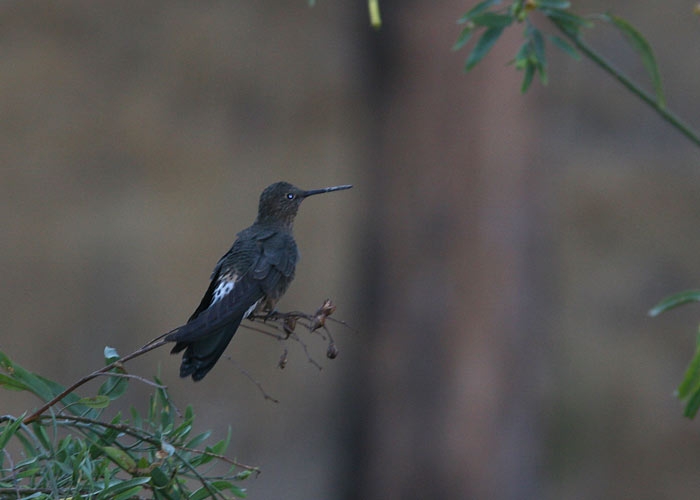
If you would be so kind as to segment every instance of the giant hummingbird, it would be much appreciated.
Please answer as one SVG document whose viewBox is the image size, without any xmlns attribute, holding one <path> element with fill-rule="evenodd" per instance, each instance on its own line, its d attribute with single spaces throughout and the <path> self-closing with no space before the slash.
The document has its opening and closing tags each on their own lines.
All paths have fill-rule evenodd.
<svg viewBox="0 0 700 500">
<path fill-rule="evenodd" d="M 305 191 L 285 182 L 278 182 L 267 187 L 260 196 L 257 218 L 251 226 L 238 233 L 235 241 L 230 249 L 217 263 L 211 275 L 209 286 L 199 305 L 186 323 L 170 332 L 165 339 L 176 343 L 171 352 L 178 353 L 184 350 L 180 371 L 181 378 L 191 376 L 194 381 L 201 380 L 213 367 L 223 353 L 242 321 L 254 312 L 273 311 L 277 301 L 285 292 L 293 279 L 299 254 L 293 234 L 293 223 L 301 202 L 307 197 L 318 194 L 348 189 L 353 186 L 345 185 Z"/>
</svg>

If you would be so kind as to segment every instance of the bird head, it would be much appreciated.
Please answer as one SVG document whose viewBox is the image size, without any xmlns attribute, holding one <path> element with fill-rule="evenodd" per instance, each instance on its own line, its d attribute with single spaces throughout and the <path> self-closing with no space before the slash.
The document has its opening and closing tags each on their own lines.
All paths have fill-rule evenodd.
<svg viewBox="0 0 700 500">
<path fill-rule="evenodd" d="M 347 189 L 351 188 L 351 185 L 344 185 L 311 190 L 303 190 L 287 182 L 277 182 L 267 187 L 262 193 L 260 197 L 258 215 L 256 222 L 262 224 L 279 224 L 291 226 L 298 211 L 301 202 L 306 198 L 313 195 L 329 192 Z"/>
</svg>

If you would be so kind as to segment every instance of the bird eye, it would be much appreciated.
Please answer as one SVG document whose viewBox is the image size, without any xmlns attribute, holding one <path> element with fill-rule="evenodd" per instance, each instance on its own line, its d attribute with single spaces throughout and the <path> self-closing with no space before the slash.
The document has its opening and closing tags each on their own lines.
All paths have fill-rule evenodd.
<svg viewBox="0 0 700 500">
<path fill-rule="evenodd" d="M 289 200 L 293 200 L 295 198 L 295 194 L 293 193 L 287 193 L 286 198 Z"/>
</svg>

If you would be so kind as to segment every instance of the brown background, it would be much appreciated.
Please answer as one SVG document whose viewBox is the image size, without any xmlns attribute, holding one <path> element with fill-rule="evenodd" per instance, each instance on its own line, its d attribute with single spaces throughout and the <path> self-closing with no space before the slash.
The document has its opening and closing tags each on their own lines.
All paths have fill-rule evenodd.
<svg viewBox="0 0 700 500">
<path fill-rule="evenodd" d="M 449 51 L 460 30 L 454 21 L 475 2 L 381 1 L 385 24 L 378 34 L 369 29 L 364 4 L 323 0 L 311 9 L 304 0 L 243 2 L 23 1 L 0 6 L 0 348 L 26 367 L 67 384 L 99 365 L 105 344 L 125 353 L 186 320 L 206 288 L 209 272 L 239 230 L 253 221 L 260 189 L 281 178 L 307 188 L 353 182 L 355 189 L 306 201 L 295 228 L 303 259 L 281 308 L 312 310 L 328 295 L 358 333 L 334 327 L 341 357 L 326 361 L 320 339 L 307 340 L 325 369 L 317 371 L 294 344 L 285 371 L 275 368 L 283 346 L 246 330 L 238 334 L 227 352 L 282 402 L 272 405 L 226 360 L 198 385 L 177 378 L 178 361 L 162 349 L 132 363 L 132 372 L 161 375 L 179 405 L 195 404 L 201 430 L 212 427 L 220 437 L 232 426 L 231 453 L 241 461 L 261 466 L 264 474 L 245 483 L 252 499 L 585 498 L 696 499 L 700 488 L 698 423 L 685 420 L 673 392 L 693 351 L 698 310 L 690 307 L 652 321 L 645 313 L 662 296 L 700 284 L 700 158 L 698 150 L 593 65 L 549 50 L 551 85 L 519 95 L 520 74 L 507 65 L 521 41 L 521 27 L 509 31 L 483 64 L 465 76 L 461 68 L 467 53 Z M 582 14 L 612 8 L 646 34 L 659 59 L 670 106 L 695 125 L 700 111 L 700 20 L 691 14 L 693 1 L 575 1 Z M 647 82 L 639 60 L 612 29 L 600 26 L 586 37 L 635 78 Z M 36 401 L 3 391 L 0 412 L 17 414 Z M 127 403 L 143 406 L 147 389 L 136 386 Z"/>
</svg>

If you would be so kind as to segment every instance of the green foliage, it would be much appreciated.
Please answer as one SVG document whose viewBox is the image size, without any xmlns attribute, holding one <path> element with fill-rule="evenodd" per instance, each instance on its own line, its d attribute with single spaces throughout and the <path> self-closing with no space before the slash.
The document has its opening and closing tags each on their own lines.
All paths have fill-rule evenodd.
<svg viewBox="0 0 700 500">
<path fill-rule="evenodd" d="M 664 119 L 696 145 L 700 146 L 700 135 L 666 107 L 660 73 L 651 46 L 638 30 L 627 21 L 618 16 L 605 14 L 584 18 L 570 11 L 570 2 L 561 0 L 516 0 L 505 6 L 501 6 L 501 0 L 484 0 L 473 7 L 457 21 L 465 25 L 452 50 L 460 50 L 470 42 L 475 32 L 483 32 L 466 59 L 465 70 L 470 71 L 484 58 L 507 27 L 516 24 L 524 24 L 524 40 L 512 61 L 516 69 L 523 71 L 522 92 L 527 92 L 536 74 L 544 86 L 548 82 L 545 44 L 546 40 L 576 59 L 582 54 L 620 82 L 630 91 L 650 106 Z M 618 30 L 638 54 L 649 76 L 654 93 L 648 94 L 581 39 L 581 29 L 594 27 L 591 18 L 604 22 Z M 684 415 L 693 419 L 700 408 L 700 332 L 699 328 L 696 350 L 676 394 L 686 404 Z M 664 300 L 648 312 L 652 317 L 683 304 L 700 301 L 700 290 L 681 292 Z M 549 21 L 564 37 L 543 33 L 532 20 L 535 13 Z"/>
<path fill-rule="evenodd" d="M 700 302 L 700 290 L 689 290 L 675 294 L 664 299 L 658 304 L 651 309 L 648 313 L 650 317 L 655 317 L 662 313 L 682 305 L 693 302 Z"/>
<path fill-rule="evenodd" d="M 126 391 L 129 379 L 120 366 L 110 372 L 95 396 L 82 398 L 71 393 L 62 400 L 63 408 L 38 418 L 29 424 L 24 423 L 25 416 L 0 415 L 0 498 L 23 498 L 44 499 L 59 498 L 116 500 L 143 497 L 166 500 L 245 497 L 245 492 L 237 483 L 258 470 L 223 457 L 230 440 L 230 435 L 203 450 L 199 448 L 210 436 L 210 431 L 192 437 L 195 416 L 192 407 L 187 407 L 183 417 L 172 403 L 166 389 L 156 377 L 152 383 L 156 387 L 145 415 L 132 406 L 129 419 L 118 413 L 108 420 L 103 411 Z M 13 363 L 4 353 L 0 352 L 0 385 L 3 389 L 32 392 L 45 402 L 60 394 L 65 388 Z M 120 358 L 114 349 L 106 348 L 104 361 L 109 364 Z M 222 471 L 214 475 L 211 471 L 216 464 Z"/>
<path fill-rule="evenodd" d="M 689 418 L 694 418 L 700 408 L 700 326 L 696 338 L 696 349 L 694 355 L 687 368 L 683 379 L 676 392 L 677 397 L 685 403 L 684 415 Z M 675 294 L 666 298 L 650 310 L 648 314 L 653 317 L 679 306 L 693 302 L 700 302 L 700 290 L 690 290 Z"/>
<path fill-rule="evenodd" d="M 465 64 L 465 71 L 473 69 L 486 55 L 506 28 L 514 24 L 524 24 L 523 41 L 512 62 L 517 69 L 523 71 L 523 81 L 521 87 L 523 93 L 527 91 L 535 75 L 539 76 L 540 82 L 545 86 L 548 81 L 547 73 L 546 40 L 576 59 L 580 58 L 577 47 L 580 43 L 580 29 L 593 27 L 591 20 L 570 12 L 570 2 L 559 0 L 517 0 L 503 7 L 501 0 L 483 0 L 459 18 L 458 23 L 465 25 L 452 49 L 458 50 L 467 45 L 475 32 L 482 30 L 482 34 L 467 57 Z M 606 14 L 597 16 L 599 20 L 609 23 L 621 32 L 640 56 L 642 61 L 650 76 L 658 104 L 663 107 L 664 103 L 660 74 L 650 45 L 630 23 L 619 17 Z M 533 20 L 535 13 L 551 22 L 564 36 L 563 38 L 553 34 L 544 34 L 535 24 Z"/>
<path fill-rule="evenodd" d="M 615 26 L 627 39 L 634 49 L 638 52 L 647 71 L 651 79 L 658 103 L 661 107 L 665 106 L 665 99 L 662 86 L 660 73 L 651 47 L 644 37 L 627 21 L 617 16 L 606 14 L 600 17 L 605 21 Z"/>
</svg>

